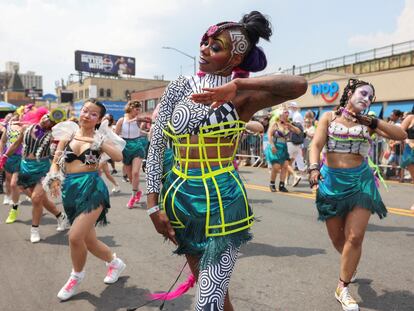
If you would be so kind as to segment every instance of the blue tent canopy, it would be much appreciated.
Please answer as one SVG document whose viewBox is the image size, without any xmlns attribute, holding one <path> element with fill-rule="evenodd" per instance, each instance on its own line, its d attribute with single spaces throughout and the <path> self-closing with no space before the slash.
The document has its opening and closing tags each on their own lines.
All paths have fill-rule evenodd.
<svg viewBox="0 0 414 311">
<path fill-rule="evenodd" d="M 14 111 L 18 108 L 17 107 L 11 104 L 6 102 L 0 101 L 0 111 Z"/>
</svg>

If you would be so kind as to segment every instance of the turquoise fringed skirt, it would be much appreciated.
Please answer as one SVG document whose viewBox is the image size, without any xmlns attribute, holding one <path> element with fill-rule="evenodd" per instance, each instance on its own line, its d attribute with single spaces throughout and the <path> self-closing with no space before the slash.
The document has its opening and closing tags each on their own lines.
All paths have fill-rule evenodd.
<svg viewBox="0 0 414 311">
<path fill-rule="evenodd" d="M 43 158 L 38 160 L 36 159 L 22 159 L 20 163 L 20 169 L 17 184 L 25 188 L 29 188 L 33 187 L 40 182 L 42 178 L 46 176 L 50 168 L 51 163 L 49 158 Z"/>
<path fill-rule="evenodd" d="M 370 210 L 372 214 L 375 213 L 381 218 L 386 217 L 387 211 L 376 186 L 374 176 L 368 164 L 364 161 L 360 166 L 353 168 L 339 169 L 341 168 L 331 168 L 324 165 L 321 169 L 321 174 L 325 180 L 319 182 L 319 186 L 316 197 L 316 204 L 319 215 L 319 220 L 325 220 L 329 218 L 337 216 L 344 217 L 355 207 L 362 207 Z"/>
<path fill-rule="evenodd" d="M 198 178 L 201 174 L 201 169 L 189 169 L 186 176 L 181 175 L 175 168 L 166 175 L 160 197 L 164 209 L 175 231 L 178 245 L 175 253 L 201 256 L 200 266 L 204 267 L 209 262 L 217 262 L 225 249 L 231 244 L 237 247 L 248 241 L 252 238 L 249 229 L 253 223 L 253 214 L 247 200 L 245 189 L 237 172 L 233 169 L 202 179 Z"/>
<path fill-rule="evenodd" d="M 70 223 L 72 224 L 77 216 L 83 213 L 87 213 L 101 206 L 104 208 L 97 221 L 97 224 L 107 224 L 106 214 L 110 207 L 109 194 L 106 184 L 104 182 L 97 172 L 83 172 L 81 173 L 66 174 L 62 187 L 62 201 L 64 209 Z"/>
<path fill-rule="evenodd" d="M 412 148 L 407 144 L 406 143 L 403 153 L 401 163 L 401 167 L 404 168 L 412 164 L 414 164 L 414 148 Z"/>
<path fill-rule="evenodd" d="M 123 156 L 123 163 L 126 165 L 131 165 L 134 158 L 142 158 L 142 159 L 146 158 L 147 150 L 149 143 L 149 142 L 146 136 L 130 139 L 123 138 L 126 141 L 126 145 L 122 152 Z"/>
<path fill-rule="evenodd" d="M 14 154 L 9 157 L 8 158 L 4 167 L 4 170 L 9 173 L 12 174 L 20 171 L 20 163 L 22 159 L 22 156 L 18 154 Z"/>
<path fill-rule="evenodd" d="M 165 150 L 163 162 L 163 176 L 164 176 L 169 173 L 174 165 L 174 153 L 172 148 L 169 148 Z"/>
<path fill-rule="evenodd" d="M 272 145 L 268 144 L 265 150 L 265 156 L 268 163 L 274 164 L 276 163 L 282 165 L 287 160 L 289 160 L 289 156 L 287 146 L 288 145 L 284 142 L 278 142 L 274 144 L 274 145 L 276 149 L 275 153 L 272 152 Z"/>
</svg>

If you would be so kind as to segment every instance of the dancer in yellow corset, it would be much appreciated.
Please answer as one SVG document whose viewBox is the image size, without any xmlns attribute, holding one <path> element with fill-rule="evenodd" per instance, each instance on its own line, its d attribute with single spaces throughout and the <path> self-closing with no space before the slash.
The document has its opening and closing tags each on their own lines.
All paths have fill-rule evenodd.
<svg viewBox="0 0 414 311">
<path fill-rule="evenodd" d="M 259 12 L 254 11 L 245 15 L 240 22 L 223 22 L 209 27 L 200 41 L 199 75 L 187 77 L 181 76 L 169 84 L 161 100 L 159 115 L 153 130 L 147 161 L 147 200 L 148 212 L 158 232 L 177 244 L 176 254 L 184 254 L 198 283 L 196 310 L 233 310 L 228 293 L 228 286 L 240 245 L 251 239 L 249 229 L 253 223 L 253 213 L 249 205 L 243 184 L 233 165 L 233 161 L 239 139 L 239 134 L 244 130 L 245 124 L 257 111 L 300 96 L 306 91 L 307 83 L 303 77 L 278 75 L 256 78 L 239 78 L 248 76 L 248 72 L 262 71 L 267 64 L 264 52 L 256 45 L 260 38 L 268 40 L 273 32 L 268 19 Z M 168 142 L 172 143 L 176 163 L 170 172 L 162 172 L 164 152 Z M 161 187 L 162 173 L 167 173 L 163 182 Z"/>
</svg>

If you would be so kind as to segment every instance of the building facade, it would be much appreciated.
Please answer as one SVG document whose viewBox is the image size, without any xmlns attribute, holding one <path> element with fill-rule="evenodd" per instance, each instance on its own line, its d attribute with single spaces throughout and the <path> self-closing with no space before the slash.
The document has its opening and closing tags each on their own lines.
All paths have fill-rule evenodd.
<svg viewBox="0 0 414 311">
<path fill-rule="evenodd" d="M 67 92 L 69 91 L 73 93 L 74 113 L 78 115 L 80 108 L 85 100 L 89 98 L 95 98 L 102 102 L 107 109 L 107 112 L 113 115 L 116 120 L 123 116 L 124 112 L 124 107 L 128 100 L 133 98 L 132 94 L 138 92 L 150 90 L 156 88 L 164 88 L 170 81 L 138 78 L 124 78 L 120 79 L 116 78 L 92 77 L 87 77 L 81 82 L 74 82 L 67 85 L 64 91 Z M 62 88 L 57 88 L 57 95 L 61 98 Z"/>
<path fill-rule="evenodd" d="M 334 109 L 339 103 L 344 88 L 350 78 L 357 78 L 371 83 L 375 87 L 376 95 L 375 101 L 370 108 L 378 116 L 388 118 L 394 109 L 411 112 L 414 107 L 414 41 L 409 41 L 368 51 L 303 66 L 285 71 L 285 73 L 302 75 L 308 79 L 308 90 L 304 95 L 295 100 L 301 108 L 301 113 L 305 114 L 307 110 L 312 110 L 318 117 L 325 112 Z"/>
</svg>

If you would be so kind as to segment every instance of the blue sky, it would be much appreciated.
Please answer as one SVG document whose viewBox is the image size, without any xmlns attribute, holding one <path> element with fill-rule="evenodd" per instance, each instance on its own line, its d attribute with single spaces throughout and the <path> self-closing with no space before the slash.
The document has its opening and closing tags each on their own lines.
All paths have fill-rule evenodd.
<svg viewBox="0 0 414 311">
<path fill-rule="evenodd" d="M 242 15 L 252 10 L 258 10 L 269 16 L 273 25 L 274 33 L 270 43 L 261 43 L 268 57 L 268 67 L 265 72 L 275 72 L 280 67 L 284 69 L 293 65 L 303 65 L 390 44 L 414 39 L 414 0 L 350 0 L 346 1 L 334 0 L 287 0 L 254 0 L 200 0 L 143 0 L 139 1 L 127 0 L 70 0 L 20 0 L 16 1 L 0 0 L 0 11 L 2 15 L 0 22 L 0 71 L 7 60 L 18 61 L 22 72 L 32 70 L 44 76 L 44 92 L 54 91 L 54 81 L 62 78 L 66 80 L 70 73 L 74 73 L 74 50 L 83 50 L 136 57 L 136 77 L 151 78 L 155 75 L 164 75 L 165 79 L 174 79 L 179 73 L 192 74 L 192 60 L 174 51 L 161 49 L 162 46 L 171 46 L 198 57 L 198 43 L 203 32 L 212 24 L 226 20 L 239 20 Z"/>
</svg>

